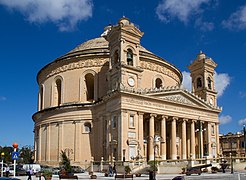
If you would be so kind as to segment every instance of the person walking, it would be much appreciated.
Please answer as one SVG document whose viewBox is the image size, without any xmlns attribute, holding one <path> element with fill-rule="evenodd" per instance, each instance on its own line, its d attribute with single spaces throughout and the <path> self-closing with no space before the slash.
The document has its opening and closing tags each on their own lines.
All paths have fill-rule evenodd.
<svg viewBox="0 0 246 180">
<path fill-rule="evenodd" d="M 113 175 L 113 169 L 111 164 L 109 164 L 109 177 L 112 177 Z"/>
<path fill-rule="evenodd" d="M 8 165 L 6 168 L 6 177 L 9 177 L 9 170 L 10 170 Z"/>
<path fill-rule="evenodd" d="M 117 175 L 116 164 L 114 162 L 113 171 L 113 175 Z"/>
<path fill-rule="evenodd" d="M 28 179 L 26 180 L 32 180 L 33 170 L 31 167 L 27 173 L 28 175 Z"/>
</svg>

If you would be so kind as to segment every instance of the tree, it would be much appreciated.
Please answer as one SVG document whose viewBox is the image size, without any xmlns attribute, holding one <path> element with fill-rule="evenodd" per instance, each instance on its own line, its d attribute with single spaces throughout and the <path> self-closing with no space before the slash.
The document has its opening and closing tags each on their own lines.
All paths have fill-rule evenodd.
<svg viewBox="0 0 246 180">
<path fill-rule="evenodd" d="M 34 161 L 34 150 L 32 146 L 23 146 L 20 150 L 20 156 L 18 162 L 26 164 L 32 164 Z"/>
<path fill-rule="evenodd" d="M 61 151 L 61 155 L 60 153 L 61 157 L 61 162 L 59 163 L 62 170 L 63 168 L 67 173 L 71 173 L 72 172 L 72 168 L 70 162 L 70 160 L 67 156 L 65 151 Z"/>
<path fill-rule="evenodd" d="M 4 162 L 9 163 L 13 162 L 12 161 L 12 157 L 13 147 L 9 146 L 4 146 L 6 147 L 1 148 L 1 154 L 3 151 L 4 155 Z"/>
</svg>

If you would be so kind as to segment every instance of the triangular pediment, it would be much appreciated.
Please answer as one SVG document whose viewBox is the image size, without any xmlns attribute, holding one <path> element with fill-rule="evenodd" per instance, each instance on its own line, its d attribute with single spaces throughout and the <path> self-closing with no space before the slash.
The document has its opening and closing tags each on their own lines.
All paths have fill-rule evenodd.
<svg viewBox="0 0 246 180">
<path fill-rule="evenodd" d="M 133 26 L 126 26 L 122 27 L 122 29 L 123 30 L 131 34 L 134 34 L 138 36 L 142 37 L 144 33 L 140 31 L 140 30 Z"/>
<path fill-rule="evenodd" d="M 185 90 L 181 89 L 174 89 L 176 90 L 171 90 L 159 92 L 154 92 L 148 93 L 149 96 L 153 96 L 153 97 L 161 99 L 167 101 L 180 104 L 201 108 L 212 109 L 216 109 L 219 107 L 214 107 L 212 106 L 207 102 L 191 93 Z"/>
<path fill-rule="evenodd" d="M 162 99 L 170 101 L 178 102 L 184 104 L 192 105 L 196 105 L 196 103 L 195 103 L 191 100 L 181 94 L 171 94 L 173 95 L 168 95 L 160 97 Z"/>
</svg>

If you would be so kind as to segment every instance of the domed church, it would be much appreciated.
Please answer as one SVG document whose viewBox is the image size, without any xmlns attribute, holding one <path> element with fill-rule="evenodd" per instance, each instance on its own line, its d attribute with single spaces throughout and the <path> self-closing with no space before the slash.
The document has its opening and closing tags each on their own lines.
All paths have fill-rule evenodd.
<svg viewBox="0 0 246 180">
<path fill-rule="evenodd" d="M 182 73 L 173 65 L 144 48 L 139 42 L 144 33 L 124 16 L 114 25 L 106 26 L 101 36 L 83 43 L 64 55 L 56 59 L 45 66 L 38 72 L 37 81 L 39 86 L 38 111 L 33 115 L 34 129 L 35 162 L 37 163 L 55 166 L 59 164 L 61 151 L 66 152 L 73 165 L 85 166 L 93 159 L 97 161 L 130 161 L 135 160 L 150 161 L 155 158 L 160 161 L 173 160 L 182 160 L 202 158 L 213 158 L 219 155 L 219 126 L 218 116 L 222 109 L 217 106 L 216 97 L 217 93 L 214 87 L 214 69 L 218 65 L 201 51 L 188 67 L 190 71 L 192 80 L 192 93 L 182 87 Z"/>
</svg>

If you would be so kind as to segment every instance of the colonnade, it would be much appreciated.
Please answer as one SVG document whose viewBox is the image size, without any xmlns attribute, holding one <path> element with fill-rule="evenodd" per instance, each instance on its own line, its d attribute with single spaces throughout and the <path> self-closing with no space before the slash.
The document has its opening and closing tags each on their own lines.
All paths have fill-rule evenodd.
<svg viewBox="0 0 246 180">
<path fill-rule="evenodd" d="M 163 160 L 172 159 L 170 160 L 183 159 L 187 159 L 191 158 L 193 159 L 198 158 L 202 158 L 206 156 L 210 158 L 217 156 L 219 148 L 218 138 L 219 136 L 218 127 L 218 123 L 208 122 L 197 119 L 191 119 L 175 117 L 167 116 L 162 116 L 157 119 L 157 114 L 150 114 L 148 118 L 144 120 L 148 122 L 148 133 L 146 137 L 150 137 L 153 139 L 148 141 L 148 149 L 144 156 L 149 160 L 154 160 L 154 137 L 156 136 L 155 127 L 156 124 L 155 121 L 160 121 L 160 130 L 157 134 L 160 136 L 160 140 L 159 144 L 160 148 L 159 157 Z"/>
</svg>

